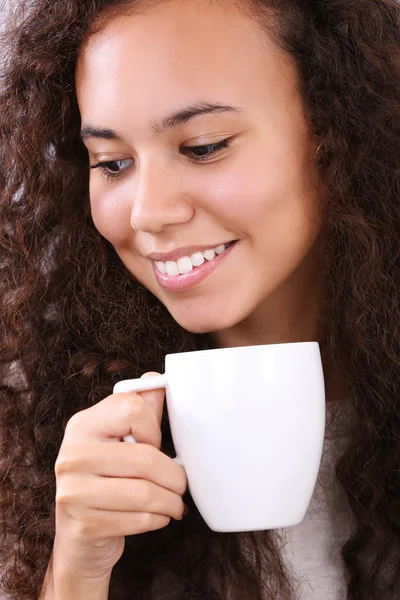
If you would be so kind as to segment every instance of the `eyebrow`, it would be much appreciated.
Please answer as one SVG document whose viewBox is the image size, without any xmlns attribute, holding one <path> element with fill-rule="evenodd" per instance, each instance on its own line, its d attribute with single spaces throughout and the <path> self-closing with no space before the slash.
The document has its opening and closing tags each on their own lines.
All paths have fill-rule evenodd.
<svg viewBox="0 0 400 600">
<path fill-rule="evenodd" d="M 150 128 L 153 134 L 157 135 L 169 129 L 186 123 L 191 119 L 199 115 L 221 112 L 242 112 L 244 109 L 240 107 L 216 103 L 198 102 L 176 111 L 159 121 L 151 121 Z M 89 124 L 82 127 L 80 134 L 82 141 L 92 138 L 122 141 L 123 139 L 122 135 L 116 131 L 111 129 L 103 129 Z"/>
</svg>

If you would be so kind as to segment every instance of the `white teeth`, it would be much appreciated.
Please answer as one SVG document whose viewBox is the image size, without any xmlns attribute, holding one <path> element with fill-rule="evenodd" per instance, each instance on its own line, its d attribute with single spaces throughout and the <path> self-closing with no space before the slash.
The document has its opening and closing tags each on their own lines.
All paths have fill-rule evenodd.
<svg viewBox="0 0 400 600">
<path fill-rule="evenodd" d="M 204 263 L 205 258 L 204 257 L 202 252 L 197 252 L 193 254 L 192 254 L 190 258 L 191 261 L 194 267 L 199 266 Z"/>
<path fill-rule="evenodd" d="M 197 267 L 203 264 L 205 260 L 210 261 L 217 255 L 221 254 L 225 250 L 226 246 L 225 244 L 221 244 L 213 249 L 209 249 L 203 252 L 198 251 L 189 256 L 180 257 L 177 261 L 156 261 L 155 263 L 157 268 L 162 274 L 166 274 L 171 277 L 181 274 L 189 273 L 194 267 Z"/>
<path fill-rule="evenodd" d="M 190 258 L 186 256 L 185 256 L 178 259 L 177 264 L 178 269 L 180 274 L 183 274 L 188 273 L 193 269 L 193 265 Z"/>
<path fill-rule="evenodd" d="M 209 249 L 211 250 L 207 250 L 203 253 L 206 260 L 210 261 L 211 260 L 215 257 L 215 250 L 213 249 Z"/>
<path fill-rule="evenodd" d="M 167 261 L 166 264 L 166 271 L 169 276 L 175 276 L 179 274 L 179 271 L 177 263 L 174 261 Z"/>
<path fill-rule="evenodd" d="M 156 261 L 156 266 L 161 273 L 166 274 L 166 264 L 164 262 L 160 261 Z"/>
</svg>

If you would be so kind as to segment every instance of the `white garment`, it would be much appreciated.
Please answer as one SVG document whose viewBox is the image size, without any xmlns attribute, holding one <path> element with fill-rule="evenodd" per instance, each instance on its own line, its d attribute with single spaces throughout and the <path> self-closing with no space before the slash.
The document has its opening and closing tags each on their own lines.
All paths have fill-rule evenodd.
<svg viewBox="0 0 400 600">
<path fill-rule="evenodd" d="M 318 479 L 309 508 L 303 521 L 298 526 L 280 530 L 285 545 L 282 551 L 289 571 L 299 580 L 296 598 L 300 600 L 346 600 L 346 575 L 343 561 L 341 557 L 341 546 L 349 538 L 352 524 L 352 514 L 344 493 L 336 479 L 334 471 L 338 454 L 347 436 L 340 427 L 335 433 L 329 431 L 328 424 L 324 442 L 324 449 Z M 331 418 L 327 408 L 327 424 Z"/>
</svg>

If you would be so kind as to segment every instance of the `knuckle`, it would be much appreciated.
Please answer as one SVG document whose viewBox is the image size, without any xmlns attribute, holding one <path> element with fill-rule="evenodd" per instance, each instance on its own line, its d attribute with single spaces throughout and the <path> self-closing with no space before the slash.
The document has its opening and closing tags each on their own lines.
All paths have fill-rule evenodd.
<svg viewBox="0 0 400 600">
<path fill-rule="evenodd" d="M 72 505 L 76 503 L 76 496 L 70 487 L 65 486 L 61 486 L 57 488 L 55 501 L 57 506 L 63 507 L 67 507 Z"/>
<path fill-rule="evenodd" d="M 119 408 L 121 415 L 123 419 L 128 420 L 135 421 L 140 415 L 143 409 L 144 402 L 142 398 L 138 395 L 134 394 L 124 395 L 121 394 L 121 398 L 119 400 Z"/>
<path fill-rule="evenodd" d="M 59 454 L 55 463 L 54 472 L 55 470 L 56 478 L 66 474 L 71 473 L 77 470 L 78 465 L 78 461 L 76 457 L 69 455 L 63 454 Z"/>
<path fill-rule="evenodd" d="M 83 419 L 83 413 L 86 411 L 80 411 L 71 416 L 66 425 L 65 432 L 67 436 L 73 435 L 81 428 L 81 424 Z"/>
<path fill-rule="evenodd" d="M 140 507 L 146 507 L 150 505 L 151 499 L 151 492 L 150 485 L 145 481 L 137 481 L 135 487 L 135 496 L 136 500 Z"/>
<path fill-rule="evenodd" d="M 154 514 L 146 512 L 141 513 L 137 513 L 135 517 L 136 519 L 135 528 L 137 533 L 143 533 L 163 528 L 167 526 L 171 522 L 171 517 L 166 515 Z"/>
<path fill-rule="evenodd" d="M 60 485 L 59 482 L 56 487 L 55 502 L 57 507 L 67 514 L 71 514 L 76 511 L 81 512 L 86 509 L 85 498 L 80 485 L 76 485 L 74 478 L 65 478 Z"/>
<path fill-rule="evenodd" d="M 137 513 L 136 516 L 136 525 L 139 532 L 145 532 L 150 530 L 154 527 L 152 527 L 153 516 L 151 513 L 145 512 L 141 512 L 143 513 Z"/>
</svg>

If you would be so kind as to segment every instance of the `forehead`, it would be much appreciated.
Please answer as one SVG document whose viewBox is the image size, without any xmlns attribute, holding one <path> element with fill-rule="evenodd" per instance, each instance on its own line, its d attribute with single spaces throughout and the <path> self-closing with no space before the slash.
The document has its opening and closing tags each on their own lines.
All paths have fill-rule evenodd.
<svg viewBox="0 0 400 600">
<path fill-rule="evenodd" d="M 204 66 L 211 70 L 216 66 L 221 64 L 226 68 L 232 68 L 235 63 L 240 68 L 243 59 L 260 52 L 267 39 L 266 34 L 259 29 L 257 23 L 236 10 L 231 10 L 218 3 L 212 5 L 207 2 L 201 3 L 197 0 L 175 1 L 160 4 L 150 11 L 120 15 L 108 18 L 97 32 L 90 36 L 80 53 L 78 64 L 78 72 L 83 68 L 109 67 L 113 70 L 120 67 L 149 71 L 154 69 L 161 70 L 168 66 L 169 73 L 172 66 L 181 67 L 196 65 L 200 70 Z"/>
<path fill-rule="evenodd" d="M 114 16 L 105 21 L 100 29 L 89 38 L 80 53 L 76 73 L 77 94 L 81 111 L 103 118 L 105 114 L 112 119 L 117 107 L 120 114 L 131 111 L 134 106 L 138 114 L 144 115 L 151 105 L 153 112 L 163 114 L 168 107 L 175 108 L 177 103 L 187 103 L 211 93 L 214 100 L 243 102 L 243 95 L 251 103 L 270 90 L 271 96 L 276 95 L 279 78 L 286 74 L 291 79 L 294 74 L 289 62 L 270 40 L 266 32 L 261 30 L 256 21 L 237 10 L 230 10 L 225 4 L 205 2 L 201 0 L 173 0 L 158 5 L 150 11 Z"/>
</svg>

